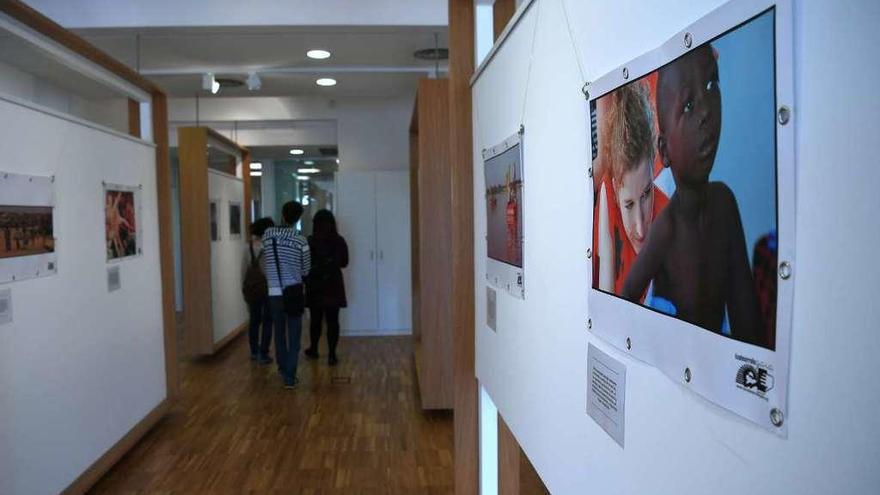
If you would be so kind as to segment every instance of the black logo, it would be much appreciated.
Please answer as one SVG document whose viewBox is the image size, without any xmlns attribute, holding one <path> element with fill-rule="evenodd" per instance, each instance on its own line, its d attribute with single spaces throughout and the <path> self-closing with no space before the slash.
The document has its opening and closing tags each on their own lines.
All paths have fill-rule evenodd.
<svg viewBox="0 0 880 495">
<path fill-rule="evenodd" d="M 750 364 L 743 364 L 739 369 L 736 376 L 736 382 L 740 387 L 758 394 L 762 396 L 767 392 L 773 388 L 775 383 L 773 375 L 766 368 Z"/>
</svg>

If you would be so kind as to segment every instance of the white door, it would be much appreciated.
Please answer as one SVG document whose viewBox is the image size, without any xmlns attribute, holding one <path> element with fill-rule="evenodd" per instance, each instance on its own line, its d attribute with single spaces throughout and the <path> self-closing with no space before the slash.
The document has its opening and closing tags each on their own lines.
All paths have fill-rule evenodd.
<svg viewBox="0 0 880 495">
<path fill-rule="evenodd" d="M 376 261 L 376 213 L 375 204 L 376 188 L 375 173 L 367 172 L 342 172 L 337 174 L 337 223 L 339 232 L 347 241 L 349 252 L 349 266 L 343 270 L 348 306 L 341 311 L 340 319 L 341 331 L 345 334 L 372 334 L 379 328 L 377 310 Z"/>
<path fill-rule="evenodd" d="M 377 269 L 378 293 L 378 319 L 380 332 L 386 334 L 410 333 L 412 324 L 411 303 L 411 244 L 410 221 L 410 176 L 408 171 L 394 171 L 392 172 L 377 172 L 376 177 L 376 215 L 378 264 Z"/>
</svg>

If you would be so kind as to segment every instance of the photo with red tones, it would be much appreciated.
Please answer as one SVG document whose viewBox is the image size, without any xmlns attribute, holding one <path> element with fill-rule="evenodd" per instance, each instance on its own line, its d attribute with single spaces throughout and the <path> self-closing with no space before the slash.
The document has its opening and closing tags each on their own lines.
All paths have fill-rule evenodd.
<svg viewBox="0 0 880 495">
<path fill-rule="evenodd" d="M 105 227 L 107 259 L 110 260 L 132 256 L 138 254 L 137 224 L 135 199 L 133 191 L 129 191 L 106 189 L 105 194 Z"/>
<path fill-rule="evenodd" d="M 487 243 L 488 257 L 497 261 L 521 268 L 523 267 L 523 178 L 520 146 L 517 145 L 486 161 L 485 165 L 487 220 Z"/>
</svg>

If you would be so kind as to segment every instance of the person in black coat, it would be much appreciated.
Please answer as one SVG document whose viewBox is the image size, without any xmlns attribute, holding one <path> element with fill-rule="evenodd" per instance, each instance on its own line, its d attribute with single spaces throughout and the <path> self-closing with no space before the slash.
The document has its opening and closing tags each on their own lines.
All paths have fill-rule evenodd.
<svg viewBox="0 0 880 495">
<path fill-rule="evenodd" d="M 347 266 L 349 261 L 347 245 L 343 237 L 338 234 L 334 216 L 329 210 L 323 209 L 315 214 L 313 221 L 313 234 L 308 238 L 312 262 L 312 268 L 305 282 L 306 294 L 306 304 L 310 313 L 310 347 L 303 352 L 310 360 L 319 358 L 318 347 L 322 329 L 322 323 L 326 318 L 329 356 L 328 363 L 331 367 L 337 364 L 336 348 L 339 338 L 339 309 L 347 306 L 342 270 Z"/>
</svg>

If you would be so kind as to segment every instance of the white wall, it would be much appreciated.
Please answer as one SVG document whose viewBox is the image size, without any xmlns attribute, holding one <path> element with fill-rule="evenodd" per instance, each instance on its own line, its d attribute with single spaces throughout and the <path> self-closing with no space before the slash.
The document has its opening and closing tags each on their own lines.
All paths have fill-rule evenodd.
<svg viewBox="0 0 880 495">
<path fill-rule="evenodd" d="M 415 94 L 391 98 L 339 98 L 331 101 L 323 98 L 269 97 L 244 97 L 202 98 L 199 102 L 200 121 L 245 121 L 334 119 L 337 123 L 337 134 L 341 169 L 351 171 L 407 169 L 409 162 L 409 127 Z M 178 98 L 170 100 L 169 111 L 170 121 L 190 121 L 195 119 L 196 107 L 194 98 Z M 253 143 L 246 142 L 247 135 L 239 135 L 239 141 L 241 145 L 266 144 L 261 142 Z"/>
<path fill-rule="evenodd" d="M 797 173 L 797 255 L 787 439 L 780 438 L 690 393 L 654 368 L 624 356 L 588 332 L 585 326 L 590 272 L 585 253 L 590 237 L 591 198 L 587 176 L 589 123 L 574 51 L 561 9 L 564 1 L 588 81 L 651 49 L 720 4 L 718 0 L 654 2 L 643 0 L 537 0 L 474 87 L 474 145 L 477 375 L 552 493 L 703 494 L 826 494 L 875 493 L 880 485 L 880 382 L 873 378 L 880 370 L 880 339 L 875 328 L 880 312 L 872 294 L 880 269 L 871 261 L 880 237 L 876 215 L 880 201 L 875 193 L 880 177 L 873 143 L 880 129 L 876 119 L 880 106 L 874 87 L 880 68 L 863 49 L 880 45 L 880 3 L 869 1 L 828 2 L 809 0 L 795 2 L 795 106 Z M 526 301 L 519 301 L 499 292 L 497 333 L 487 329 L 485 299 L 485 219 L 480 151 L 513 133 L 522 121 L 525 125 L 525 229 Z M 589 342 L 626 363 L 626 445 L 623 450 L 586 415 L 586 355 Z M 526 94 L 529 53 L 535 34 L 534 58 Z"/>
<path fill-rule="evenodd" d="M 248 310 L 241 291 L 244 274 L 247 268 L 248 257 L 247 246 L 247 227 L 244 222 L 245 209 L 243 184 L 242 180 L 221 172 L 209 171 L 208 175 L 209 199 L 218 203 L 218 225 L 220 240 L 211 242 L 211 288 L 213 324 L 213 339 L 215 344 L 248 321 Z M 230 201 L 239 203 L 241 207 L 241 234 L 234 239 L 230 234 L 229 209 Z"/>
<path fill-rule="evenodd" d="M 237 0 L 190 0 L 183 2 L 172 0 L 155 0 L 148 2 L 136 0 L 88 0 L 73 2 L 66 0 L 29 0 L 28 4 L 67 28 L 106 27 L 128 27 L 266 25 L 364 26 L 447 25 L 447 4 L 446 0 L 407 0 L 404 9 L 399 0 L 379 0 L 363 1 L 341 0 L 265 0 L 243 3 Z"/>
<path fill-rule="evenodd" d="M 55 176 L 55 234 L 57 238 L 58 272 L 55 276 L 5 284 L 12 292 L 14 323 L 0 326 L 0 494 L 50 494 L 62 491 L 166 397 L 156 189 L 155 148 L 144 143 L 96 130 L 0 99 L 0 121 L 9 123 L 0 134 L 0 149 L 5 157 L 0 169 L 9 172 Z M 143 255 L 119 263 L 123 288 L 108 294 L 102 182 L 143 186 L 141 217 Z"/>
<path fill-rule="evenodd" d="M 95 100 L 89 100 L 38 77 L 7 64 L 0 63 L 0 93 L 22 99 L 43 106 L 88 120 L 120 132 L 127 133 L 128 127 L 128 104 L 126 98 L 119 98 Z"/>
</svg>

